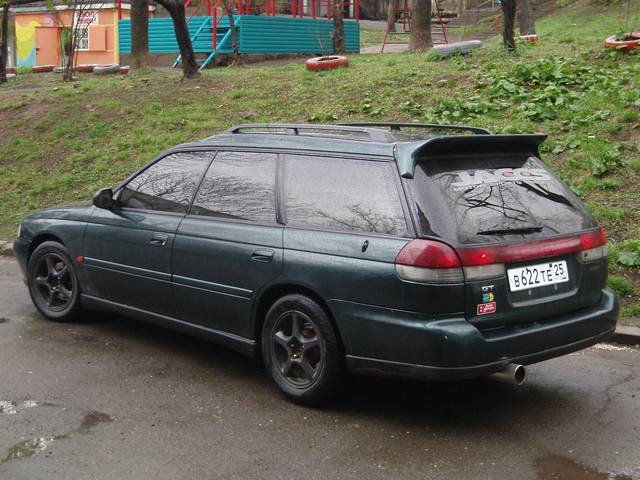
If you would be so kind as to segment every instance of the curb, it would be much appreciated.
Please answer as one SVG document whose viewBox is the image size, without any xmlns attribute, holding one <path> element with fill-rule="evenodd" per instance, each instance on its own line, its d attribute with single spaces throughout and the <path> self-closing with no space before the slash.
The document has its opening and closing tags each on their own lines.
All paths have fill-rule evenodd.
<svg viewBox="0 0 640 480">
<path fill-rule="evenodd" d="M 640 345 L 640 328 L 631 326 L 617 326 L 615 332 L 611 338 L 610 341 L 621 344 L 637 346 Z"/>
<path fill-rule="evenodd" d="M 1 241 L 0 239 L 0 256 L 2 256 L 13 257 L 14 255 L 12 242 L 6 241 Z"/>
</svg>

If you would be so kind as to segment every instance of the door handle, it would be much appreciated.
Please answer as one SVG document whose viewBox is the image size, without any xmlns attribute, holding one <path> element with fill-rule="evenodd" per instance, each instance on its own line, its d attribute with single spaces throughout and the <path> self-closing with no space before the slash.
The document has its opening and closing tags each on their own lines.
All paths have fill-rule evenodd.
<svg viewBox="0 0 640 480">
<path fill-rule="evenodd" d="M 150 241 L 150 245 L 162 247 L 166 245 L 168 240 L 168 235 L 155 234 L 151 237 Z"/>
<path fill-rule="evenodd" d="M 254 251 L 251 256 L 251 260 L 258 262 L 264 263 L 268 263 L 272 261 L 274 256 L 275 251 L 268 249 L 259 249 Z"/>
</svg>

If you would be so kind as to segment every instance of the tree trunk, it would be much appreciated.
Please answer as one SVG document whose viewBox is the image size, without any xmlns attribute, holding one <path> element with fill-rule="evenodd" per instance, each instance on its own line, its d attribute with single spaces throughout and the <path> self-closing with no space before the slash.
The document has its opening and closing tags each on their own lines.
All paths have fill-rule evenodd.
<svg viewBox="0 0 640 480">
<path fill-rule="evenodd" d="M 149 64 L 148 39 L 148 0 L 132 0 L 131 5 L 131 39 L 132 43 L 131 47 L 132 65 L 135 68 L 141 68 Z"/>
<path fill-rule="evenodd" d="M 519 23 L 520 35 L 532 35 L 536 34 L 535 26 L 535 22 L 534 18 L 531 4 L 531 0 L 519 0 Z"/>
<path fill-rule="evenodd" d="M 387 32 L 396 32 L 395 25 L 400 5 L 400 0 L 391 0 L 388 5 L 387 20 Z"/>
<path fill-rule="evenodd" d="M 334 0 L 334 15 L 333 19 L 334 23 L 333 40 L 333 49 L 335 54 L 344 54 L 345 50 L 344 30 L 343 13 L 343 5 L 342 0 Z"/>
<path fill-rule="evenodd" d="M 239 50 L 237 39 L 237 34 L 235 26 L 235 22 L 233 10 L 233 7 L 230 5 L 228 0 L 224 1 L 224 6 L 227 12 L 228 21 L 231 34 L 232 50 L 232 61 L 231 66 L 236 66 L 240 63 L 240 59 Z"/>
<path fill-rule="evenodd" d="M 422 52 L 426 51 L 432 47 L 431 22 L 431 0 L 414 0 L 412 6 L 410 32 L 410 38 L 409 47 L 411 52 Z"/>
<path fill-rule="evenodd" d="M 180 51 L 183 74 L 183 78 L 189 79 L 199 77 L 200 75 L 194 53 L 185 16 L 184 5 L 184 0 L 157 0 L 159 4 L 163 6 L 170 14 L 173 21 L 176 38 Z"/>
<path fill-rule="evenodd" d="M 515 51 L 516 47 L 514 35 L 514 31 L 516 7 L 516 0 L 502 0 L 501 3 L 503 22 L 503 27 L 502 31 L 503 43 L 506 49 L 510 51 Z"/>
<path fill-rule="evenodd" d="M 77 19 L 81 17 L 84 10 L 82 6 L 76 5 L 72 12 L 71 34 L 70 43 L 66 45 L 67 49 L 65 53 L 65 61 L 63 75 L 63 81 L 70 81 L 74 80 L 74 67 L 76 62 L 77 54 L 79 26 Z"/>
<path fill-rule="evenodd" d="M 0 38 L 0 83 L 4 83 L 7 81 L 6 74 L 6 66 L 8 62 L 8 25 L 9 9 L 9 5 L 7 2 L 2 8 L 2 16 L 0 26 L 1 33 Z"/>
</svg>

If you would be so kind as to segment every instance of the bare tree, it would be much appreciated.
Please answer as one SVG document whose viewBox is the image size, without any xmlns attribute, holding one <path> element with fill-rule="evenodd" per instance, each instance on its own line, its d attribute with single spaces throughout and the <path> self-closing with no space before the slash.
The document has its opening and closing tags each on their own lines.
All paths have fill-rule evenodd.
<svg viewBox="0 0 640 480">
<path fill-rule="evenodd" d="M 432 47 L 431 20 L 431 8 L 432 4 L 431 0 L 413 0 L 411 15 L 410 38 L 409 47 L 411 52 L 422 52 L 426 51 Z"/>
<path fill-rule="evenodd" d="M 200 76 L 198 65 L 196 61 L 188 28 L 185 12 L 185 0 L 157 0 L 157 2 L 167 10 L 171 16 L 173 21 L 176 38 L 180 51 L 183 74 L 183 78 L 187 79 L 196 78 Z"/>
<path fill-rule="evenodd" d="M 11 6 L 27 5 L 35 2 L 39 0 L 0 0 L 0 9 L 1 14 L 0 23 L 0 83 L 6 82 L 6 66 L 8 62 L 8 30 L 9 10 Z"/>
<path fill-rule="evenodd" d="M 141 68 L 149 64 L 148 36 L 148 0 L 131 0 L 131 47 L 132 63 L 134 68 Z"/>
<path fill-rule="evenodd" d="M 0 27 L 0 83 L 4 83 L 7 81 L 6 72 L 6 66 L 8 62 L 8 28 L 9 6 L 8 0 L 0 0 L 0 5 L 2 9 Z"/>
<path fill-rule="evenodd" d="M 531 0 L 519 0 L 519 23 L 520 35 L 532 35 L 536 34 L 535 26 L 535 22 L 532 9 Z"/>
<path fill-rule="evenodd" d="M 333 49 L 335 54 L 343 54 L 345 51 L 344 22 L 343 19 L 343 0 L 334 0 L 334 15 L 333 19 L 334 23 L 333 38 Z"/>
<path fill-rule="evenodd" d="M 72 14 L 70 25 L 65 25 L 63 21 L 56 14 L 55 8 L 51 5 L 52 10 L 57 22 L 61 24 L 64 34 L 62 38 L 63 68 L 63 81 L 70 81 L 74 79 L 74 73 L 77 66 L 78 56 L 78 50 L 82 47 L 81 43 L 86 39 L 88 43 L 88 26 L 92 23 L 87 21 L 94 11 L 100 9 L 103 5 L 93 3 L 92 0 L 65 0 L 66 5 L 70 8 Z M 79 39 L 82 33 L 83 38 Z"/>
<path fill-rule="evenodd" d="M 502 34 L 504 47 L 510 51 L 515 51 L 516 47 L 514 30 L 516 9 L 516 0 L 502 0 L 501 3 L 503 23 Z"/>
<path fill-rule="evenodd" d="M 400 0 L 391 0 L 388 5 L 387 18 L 387 32 L 395 32 L 396 30 L 395 28 L 396 18 L 400 5 Z"/>
<path fill-rule="evenodd" d="M 235 27 L 234 11 L 232 5 L 230 5 L 229 0 L 224 0 L 223 5 L 226 11 L 228 19 L 230 31 L 232 46 L 232 61 L 231 66 L 235 66 L 239 65 L 240 61 L 239 49 L 238 45 L 236 28 Z"/>
</svg>

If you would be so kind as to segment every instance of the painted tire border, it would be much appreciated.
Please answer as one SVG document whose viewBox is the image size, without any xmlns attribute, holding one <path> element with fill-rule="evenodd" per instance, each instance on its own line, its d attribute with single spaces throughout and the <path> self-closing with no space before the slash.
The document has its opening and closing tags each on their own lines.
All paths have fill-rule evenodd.
<svg viewBox="0 0 640 480">
<path fill-rule="evenodd" d="M 53 72 L 53 71 L 55 67 L 54 65 L 38 65 L 32 67 L 32 73 L 46 73 Z"/>
<path fill-rule="evenodd" d="M 79 64 L 81 65 L 77 65 L 76 70 L 79 72 L 88 73 L 92 73 L 97 65 L 95 64 Z"/>
<path fill-rule="evenodd" d="M 520 39 L 528 43 L 538 43 L 540 39 L 538 35 L 536 34 L 531 34 L 529 35 L 522 35 L 518 37 Z"/>
<path fill-rule="evenodd" d="M 347 67 L 349 64 L 348 58 L 346 56 L 338 55 L 328 55 L 326 56 L 316 57 L 309 59 L 305 62 L 305 66 L 307 70 L 314 71 L 328 70 L 337 68 L 342 67 Z"/>
<path fill-rule="evenodd" d="M 108 74 L 117 73 L 120 71 L 120 66 L 116 64 L 109 64 L 107 65 L 98 65 L 94 67 L 93 73 L 96 75 L 104 75 Z"/>
<path fill-rule="evenodd" d="M 640 48 L 640 32 L 629 32 L 625 34 L 625 37 L 632 37 L 634 40 L 616 40 L 616 36 L 613 35 L 604 40 L 604 44 L 605 48 L 612 48 L 623 51 L 628 52 L 632 51 L 636 48 Z"/>
</svg>

